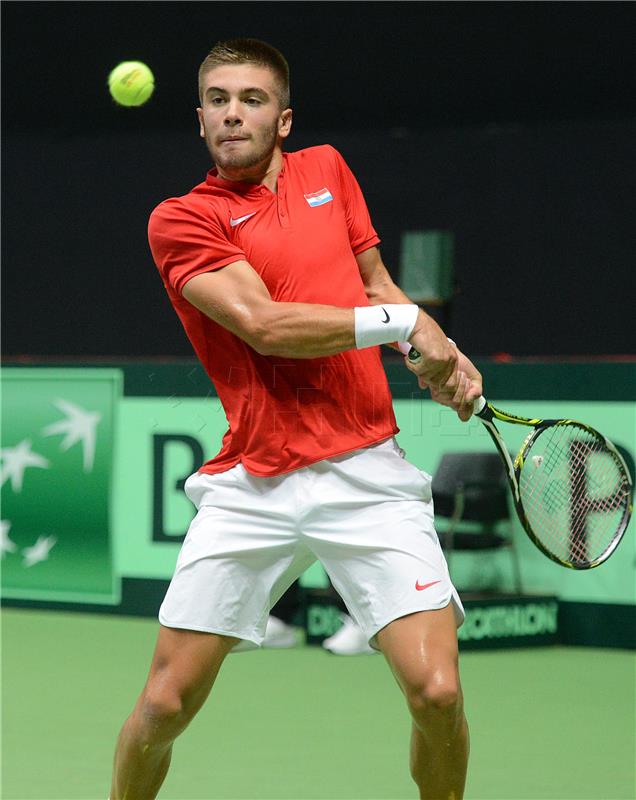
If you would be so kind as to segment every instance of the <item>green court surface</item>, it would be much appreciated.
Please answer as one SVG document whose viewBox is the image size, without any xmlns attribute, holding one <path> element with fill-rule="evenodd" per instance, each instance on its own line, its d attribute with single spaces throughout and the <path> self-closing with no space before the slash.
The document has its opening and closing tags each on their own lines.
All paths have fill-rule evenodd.
<svg viewBox="0 0 636 800">
<path fill-rule="evenodd" d="M 175 746 L 173 766 L 159 798 L 163 800 L 319 800 L 399 800 L 418 796 L 407 772 L 408 715 L 401 696 L 381 656 L 334 657 L 318 648 L 301 647 L 291 650 L 242 653 L 229 656 L 207 704 Z M 625 800 L 636 797 L 635 756 L 636 654 L 574 647 L 468 653 L 462 656 L 462 674 L 472 738 L 471 762 L 466 797 L 471 800 L 586 800 Z M 107 800 L 112 752 L 116 735 L 145 678 L 158 625 L 150 620 L 5 609 L 2 616 L 2 767 L 3 800 Z"/>
</svg>

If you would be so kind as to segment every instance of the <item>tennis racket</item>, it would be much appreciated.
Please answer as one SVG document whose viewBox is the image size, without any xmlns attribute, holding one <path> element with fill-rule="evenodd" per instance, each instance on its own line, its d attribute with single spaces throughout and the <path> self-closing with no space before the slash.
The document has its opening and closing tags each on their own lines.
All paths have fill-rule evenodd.
<svg viewBox="0 0 636 800">
<path fill-rule="evenodd" d="M 617 547 L 628 525 L 633 507 L 633 483 L 624 459 L 613 444 L 597 430 L 583 423 L 568 419 L 532 419 L 513 415 L 498 409 L 481 397 L 474 403 L 474 412 L 485 427 L 504 462 L 518 517 L 529 538 L 546 556 L 562 566 L 578 570 L 590 569 L 605 562 Z M 513 461 L 503 439 L 494 421 L 532 428 Z M 408 354 L 409 361 L 416 363 L 422 357 L 413 347 Z"/>
</svg>

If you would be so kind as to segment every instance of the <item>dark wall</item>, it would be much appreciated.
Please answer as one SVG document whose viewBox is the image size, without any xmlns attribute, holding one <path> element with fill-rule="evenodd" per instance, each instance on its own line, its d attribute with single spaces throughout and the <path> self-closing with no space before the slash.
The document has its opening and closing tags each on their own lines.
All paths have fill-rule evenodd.
<svg viewBox="0 0 636 800">
<path fill-rule="evenodd" d="M 216 41 L 234 36 L 258 36 L 283 50 L 292 68 L 292 101 L 299 125 L 305 130 L 409 127 L 586 118 L 621 118 L 636 111 L 635 5 L 631 2 L 227 2 L 2 2 L 3 127 L 41 127 L 131 129 L 137 126 L 184 128 L 196 103 L 196 72 L 203 58 Z M 107 74 L 117 62 L 133 58 L 147 62 L 155 72 L 157 87 L 153 101 L 140 113 L 115 108 L 105 88 Z"/>
<path fill-rule="evenodd" d="M 502 351 L 525 355 L 628 353 L 633 350 L 631 286 L 635 251 L 635 207 L 633 52 L 627 49 L 634 16 L 629 4 L 235 3 L 10 3 L 3 6 L 4 63 L 3 68 L 3 348 L 6 355 L 189 355 L 190 349 L 164 293 L 147 248 L 145 229 L 149 210 L 167 196 L 183 193 L 202 179 L 210 163 L 195 131 L 193 77 L 202 57 L 216 39 L 237 33 L 259 35 L 283 48 L 294 68 L 295 128 L 288 149 L 329 141 L 342 151 L 362 183 L 389 267 L 397 270 L 400 231 L 415 228 L 445 228 L 455 231 L 458 295 L 452 308 L 451 332 L 469 352 L 479 355 Z M 133 110 L 114 107 L 104 88 L 105 75 L 116 62 L 129 57 L 143 58 L 155 69 L 158 89 L 148 106 Z M 26 39 L 39 59 L 19 59 Z"/>
</svg>

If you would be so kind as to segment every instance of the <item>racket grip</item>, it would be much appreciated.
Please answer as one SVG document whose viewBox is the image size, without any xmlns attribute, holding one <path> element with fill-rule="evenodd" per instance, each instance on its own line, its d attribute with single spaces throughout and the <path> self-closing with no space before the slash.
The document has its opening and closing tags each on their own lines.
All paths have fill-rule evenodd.
<svg viewBox="0 0 636 800">
<path fill-rule="evenodd" d="M 479 415 L 483 411 L 486 406 L 487 402 L 483 396 L 478 397 L 473 403 L 473 414 Z"/>
</svg>

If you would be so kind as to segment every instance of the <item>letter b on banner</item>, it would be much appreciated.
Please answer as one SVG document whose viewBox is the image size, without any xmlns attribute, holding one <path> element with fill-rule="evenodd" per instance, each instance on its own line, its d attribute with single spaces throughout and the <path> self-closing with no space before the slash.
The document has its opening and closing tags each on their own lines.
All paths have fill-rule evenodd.
<svg viewBox="0 0 636 800">
<path fill-rule="evenodd" d="M 204 461 L 203 449 L 199 441 L 191 436 L 183 434 L 154 434 L 153 442 L 153 541 L 162 542 L 181 542 L 185 536 L 188 526 L 196 511 L 183 491 L 185 482 L 190 475 L 199 468 Z"/>
</svg>

